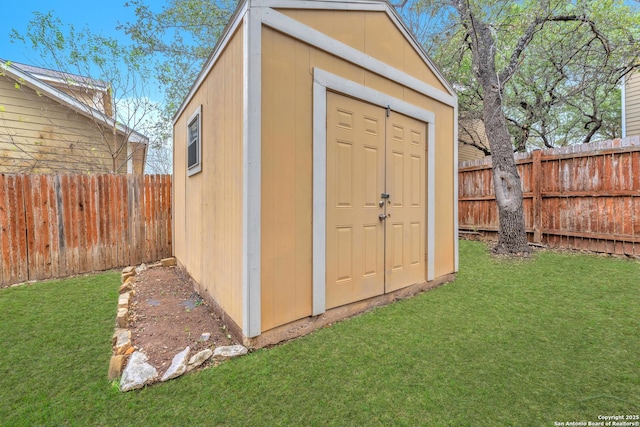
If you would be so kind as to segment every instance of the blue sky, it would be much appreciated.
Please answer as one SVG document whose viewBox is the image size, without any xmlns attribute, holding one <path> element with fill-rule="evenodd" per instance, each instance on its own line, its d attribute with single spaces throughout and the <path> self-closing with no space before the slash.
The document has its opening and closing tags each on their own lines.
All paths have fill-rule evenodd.
<svg viewBox="0 0 640 427">
<path fill-rule="evenodd" d="M 33 17 L 33 12 L 37 11 L 45 13 L 51 11 L 66 24 L 72 24 L 77 28 L 88 26 L 92 32 L 104 35 L 117 36 L 123 40 L 128 39 L 122 32 L 115 29 L 119 22 L 123 23 L 135 20 L 134 8 L 124 6 L 125 0 L 109 0 L 102 2 L 96 2 L 84 0 L 20 0 L 11 11 L 5 10 L 6 15 L 0 28 L 0 58 L 14 61 L 37 65 L 39 61 L 36 53 L 20 42 L 16 43 L 10 43 L 10 36 L 12 28 L 23 34 L 26 32 L 27 24 Z"/>
</svg>

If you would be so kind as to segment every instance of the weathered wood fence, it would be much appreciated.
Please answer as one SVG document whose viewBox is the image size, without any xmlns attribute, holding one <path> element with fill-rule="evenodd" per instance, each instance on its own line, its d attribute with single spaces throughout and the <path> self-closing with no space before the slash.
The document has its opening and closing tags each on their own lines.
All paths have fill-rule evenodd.
<svg viewBox="0 0 640 427">
<path fill-rule="evenodd" d="M 69 276 L 80 273 L 103 270 L 157 260 L 171 255 L 171 175 L 8 175 L 0 174 L 0 287 L 31 280 Z"/>
<path fill-rule="evenodd" d="M 543 243 L 551 246 L 581 249 L 614 254 L 640 255 L 640 136 L 624 139 L 545 150 L 516 156 L 524 194 L 525 225 L 531 242 Z M 459 227 L 461 231 L 479 232 L 491 238 L 497 238 L 498 215 L 493 186 L 491 158 L 460 163 L 459 167 Z"/>
</svg>

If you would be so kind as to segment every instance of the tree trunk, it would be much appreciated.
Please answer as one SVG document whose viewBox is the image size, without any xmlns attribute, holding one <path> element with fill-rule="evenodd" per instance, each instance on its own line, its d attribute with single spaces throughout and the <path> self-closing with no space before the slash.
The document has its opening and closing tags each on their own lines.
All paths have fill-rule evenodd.
<svg viewBox="0 0 640 427">
<path fill-rule="evenodd" d="M 499 240 L 493 251 L 500 253 L 523 254 L 530 251 L 527 242 L 524 219 L 521 181 L 516 168 L 511 139 L 507 126 L 507 121 L 503 110 L 502 99 L 504 81 L 508 79 L 517 65 L 518 57 L 535 32 L 537 25 L 531 25 L 520 40 L 507 67 L 501 74 L 496 71 L 496 49 L 497 43 L 493 35 L 493 28 L 487 23 L 477 19 L 474 15 L 467 0 L 455 0 L 452 5 L 458 10 L 463 25 L 468 33 L 473 57 L 473 68 L 483 90 L 483 116 L 486 134 L 491 148 L 494 188 L 499 214 Z"/>
<path fill-rule="evenodd" d="M 527 242 L 524 219 L 522 190 L 520 177 L 517 171 L 511 141 L 502 107 L 501 95 L 497 80 L 493 83 L 489 83 L 484 89 L 484 98 L 483 113 L 485 126 L 492 154 L 492 160 L 494 187 L 499 214 L 499 240 L 493 251 L 500 253 L 522 254 L 530 251 Z"/>
</svg>

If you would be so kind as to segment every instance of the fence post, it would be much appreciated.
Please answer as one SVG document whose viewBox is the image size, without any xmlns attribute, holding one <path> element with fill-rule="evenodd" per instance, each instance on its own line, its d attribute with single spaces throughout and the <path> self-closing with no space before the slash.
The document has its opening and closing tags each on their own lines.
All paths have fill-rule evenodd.
<svg viewBox="0 0 640 427">
<path fill-rule="evenodd" d="M 542 222 L 541 207 L 542 203 L 541 190 L 541 181 L 542 177 L 541 160 L 542 150 L 535 150 L 532 154 L 532 189 L 533 197 L 532 201 L 533 207 L 533 239 L 534 243 L 541 243 L 542 239 Z"/>
</svg>

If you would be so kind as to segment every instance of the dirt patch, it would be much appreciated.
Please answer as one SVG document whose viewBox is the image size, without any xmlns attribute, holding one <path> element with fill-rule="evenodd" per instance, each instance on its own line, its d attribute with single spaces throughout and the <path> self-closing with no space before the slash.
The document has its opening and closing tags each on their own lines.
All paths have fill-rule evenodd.
<svg viewBox="0 0 640 427">
<path fill-rule="evenodd" d="M 222 322 L 194 290 L 187 278 L 176 267 L 156 267 L 138 274 L 135 286 L 135 295 L 130 306 L 130 320 L 129 325 L 132 335 L 132 345 L 147 355 L 149 361 L 161 374 L 169 367 L 174 356 L 186 347 L 190 346 L 192 355 L 204 349 L 237 344 Z M 202 334 L 210 334 L 210 338 L 206 340 L 201 339 Z"/>
</svg>

